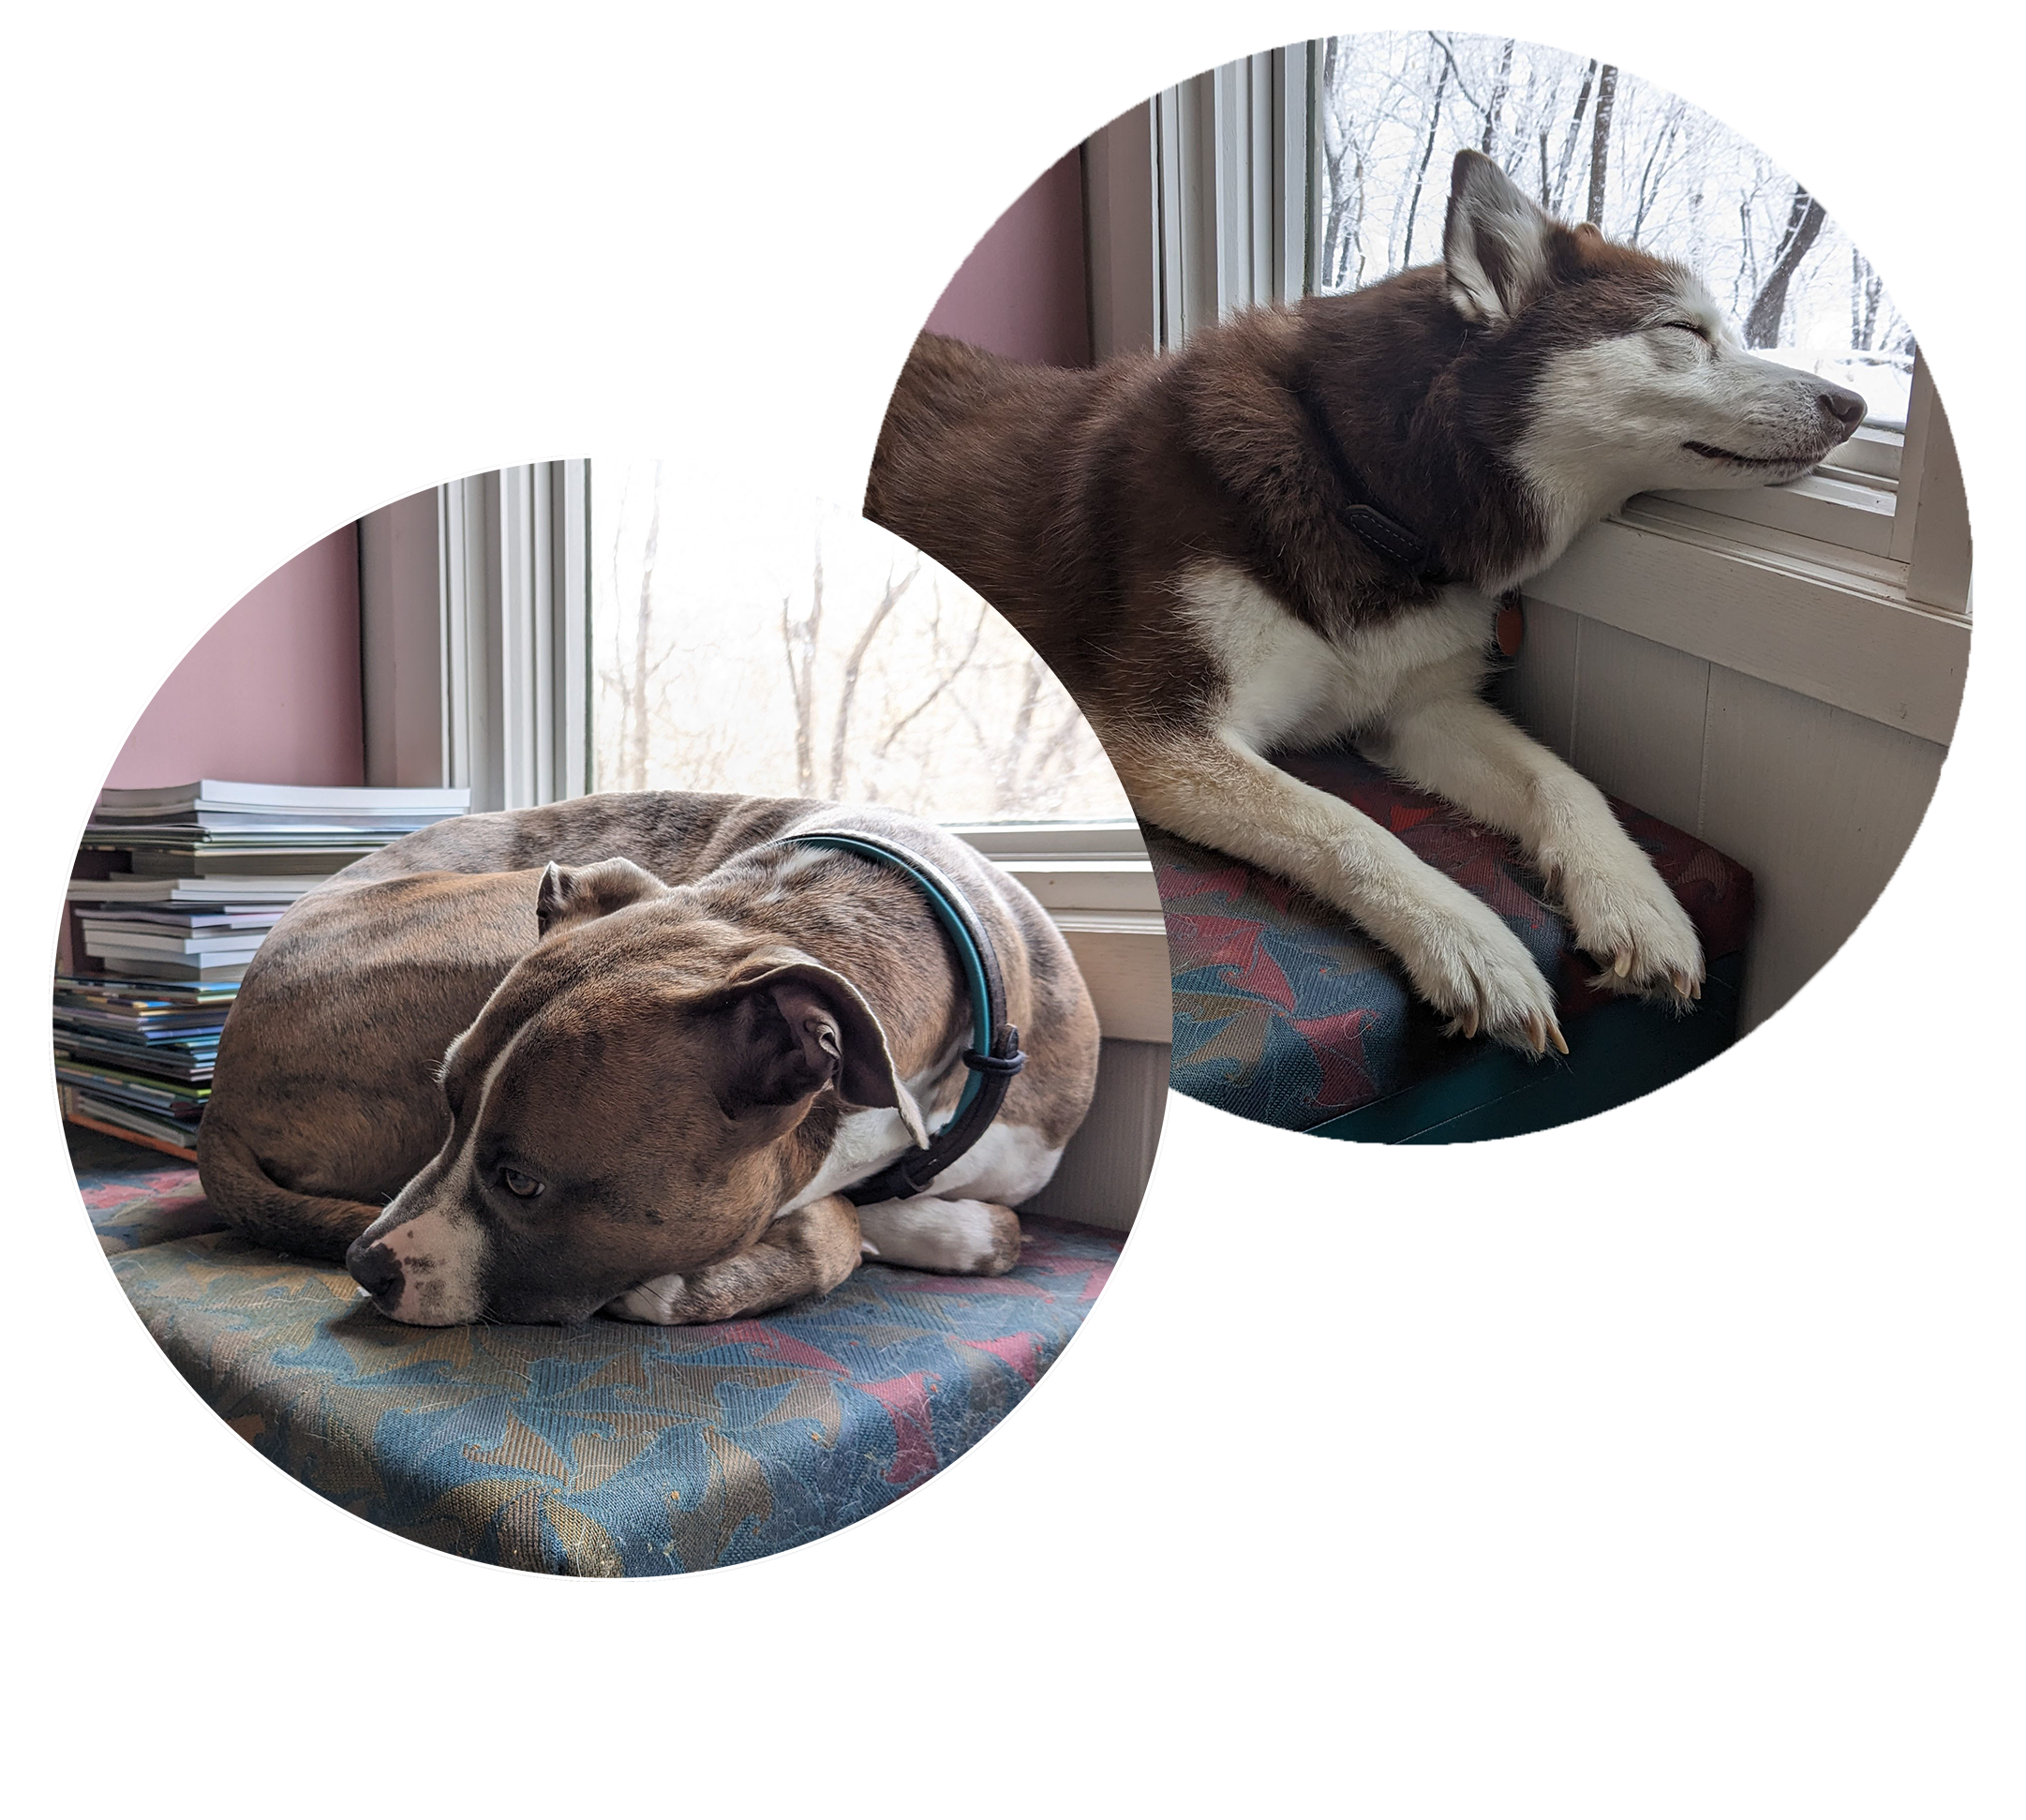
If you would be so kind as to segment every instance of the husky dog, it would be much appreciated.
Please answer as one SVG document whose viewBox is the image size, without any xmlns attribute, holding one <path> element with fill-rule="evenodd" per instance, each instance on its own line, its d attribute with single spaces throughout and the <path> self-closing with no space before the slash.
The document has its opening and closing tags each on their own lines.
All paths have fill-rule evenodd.
<svg viewBox="0 0 2026 1820">
<path fill-rule="evenodd" d="M 1400 959 L 1419 992 L 1466 1037 L 1482 1033 L 1535 1054 L 1565 1047 L 1549 985 L 1498 916 L 1353 808 L 1275 768 L 1273 751 L 1349 736 L 1373 760 L 1520 841 L 1611 989 L 1683 1006 L 1700 994 L 1705 964 L 1691 922 L 1592 785 L 1481 699 L 1497 597 L 1551 564 L 1581 530 L 1640 490 L 1779 483 L 1802 476 L 1859 426 L 1866 406 L 1855 393 L 1743 352 L 1702 285 L 1686 268 L 1554 220 L 1481 154 L 1463 151 L 1454 162 L 1441 261 L 1359 291 L 1234 316 L 1171 354 L 1125 356 L 1086 371 L 1025 366 L 934 335 L 919 338 L 897 387 L 874 458 L 866 513 L 952 568 L 1016 624 L 1080 702 L 1141 815 L 1177 833 L 1274 872 L 1341 909 Z"/>
</svg>

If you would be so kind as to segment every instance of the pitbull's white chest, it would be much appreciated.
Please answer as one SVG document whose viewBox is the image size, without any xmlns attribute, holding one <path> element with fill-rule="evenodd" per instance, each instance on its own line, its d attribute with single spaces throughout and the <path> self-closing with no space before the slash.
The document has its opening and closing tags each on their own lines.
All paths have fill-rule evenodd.
<svg viewBox="0 0 2026 1820">
<path fill-rule="evenodd" d="M 1213 564 L 1194 571 L 1180 586 L 1184 611 L 1192 629 L 1214 649 L 1227 681 L 1220 724 L 1256 752 L 1318 741 L 1378 725 L 1407 702 L 1473 686 L 1482 668 L 1495 606 L 1485 596 L 1465 587 L 1451 588 L 1434 606 L 1334 641 L 1324 639 L 1282 607 L 1272 593 L 1234 569 Z"/>
<path fill-rule="evenodd" d="M 928 1190 L 931 1196 L 961 1196 L 1012 1207 L 1028 1199 L 1050 1179 L 1062 1151 L 1048 1146 L 1035 1130 L 1001 1120 L 989 1126 L 978 1141 L 934 1178 Z M 777 1219 L 869 1175 L 903 1156 L 914 1145 L 897 1115 L 884 1108 L 849 1114 L 841 1122 L 835 1144 L 816 1177 L 775 1216 Z"/>
<path fill-rule="evenodd" d="M 913 1141 L 898 1113 L 888 1109 L 873 1109 L 848 1114 L 840 1123 L 832 1147 L 814 1178 L 774 1216 L 777 1220 L 893 1163 L 914 1147 Z"/>
</svg>

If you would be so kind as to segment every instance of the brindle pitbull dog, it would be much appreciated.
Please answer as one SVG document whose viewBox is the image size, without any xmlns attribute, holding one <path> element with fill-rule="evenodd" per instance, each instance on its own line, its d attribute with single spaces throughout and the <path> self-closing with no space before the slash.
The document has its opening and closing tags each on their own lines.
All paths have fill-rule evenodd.
<svg viewBox="0 0 2026 1820">
<path fill-rule="evenodd" d="M 227 1023 L 198 1150 L 201 1182 L 220 1215 L 258 1242 L 299 1254 L 343 1259 L 380 1309 L 403 1322 L 578 1321 L 598 1311 L 665 1324 L 729 1319 L 835 1288 L 865 1255 L 926 1269 L 992 1275 L 1011 1268 L 1020 1247 L 1016 1205 L 1048 1182 L 1094 1091 L 1099 1033 L 1090 998 L 1060 933 L 1026 891 L 949 834 L 905 815 L 798 800 L 639 792 L 441 822 L 352 865 L 294 904 L 259 950 Z M 1009 1021 L 1030 1058 L 984 1138 L 914 1198 L 857 1207 L 841 1193 L 919 1145 L 957 1105 L 973 1025 L 955 950 L 918 888 L 893 868 L 843 851 L 767 843 L 816 829 L 868 831 L 913 849 L 961 889 L 997 948 Z"/>
</svg>

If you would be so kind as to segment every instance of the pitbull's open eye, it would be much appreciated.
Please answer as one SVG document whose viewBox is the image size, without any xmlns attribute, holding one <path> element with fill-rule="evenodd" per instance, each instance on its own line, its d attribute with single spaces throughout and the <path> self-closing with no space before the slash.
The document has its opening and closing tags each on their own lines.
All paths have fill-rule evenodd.
<svg viewBox="0 0 2026 1820">
<path fill-rule="evenodd" d="M 513 1168 L 501 1168 L 499 1180 L 509 1192 L 517 1198 L 531 1199 L 542 1194 L 544 1184 Z"/>
</svg>

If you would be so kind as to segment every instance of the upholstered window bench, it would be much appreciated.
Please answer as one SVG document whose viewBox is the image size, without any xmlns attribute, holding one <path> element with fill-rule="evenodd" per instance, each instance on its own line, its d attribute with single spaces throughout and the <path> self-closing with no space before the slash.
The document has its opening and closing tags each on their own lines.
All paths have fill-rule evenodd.
<svg viewBox="0 0 2026 1820">
<path fill-rule="evenodd" d="M 1616 800 L 1611 806 L 1695 921 L 1709 969 L 1702 999 L 1688 1015 L 1592 988 L 1599 963 L 1580 953 L 1511 839 L 1474 823 L 1439 799 L 1402 784 L 1346 749 L 1278 759 L 1293 774 L 1350 802 L 1496 910 L 1527 947 L 1556 992 L 1571 1055 L 1531 1060 L 1493 1043 L 1443 1037 L 1443 1018 L 1414 997 L 1397 963 L 1342 917 L 1272 875 L 1150 828 L 1147 833 L 1168 926 L 1173 1000 L 1172 1083 L 1178 1091 L 1253 1121 L 1325 1137 L 1384 1142 L 1441 1142 L 1499 1138 L 1552 1126 L 1622 1104 L 1684 1075 L 1735 1041 L 1753 899 L 1750 873 L 1693 837 Z"/>
<path fill-rule="evenodd" d="M 574 1575 L 654 1575 L 746 1560 L 826 1534 L 889 1504 L 970 1448 L 1020 1401 L 1079 1328 L 1124 1244 L 1125 1233 L 1027 1216 L 1028 1245 L 1015 1272 L 997 1279 L 938 1276 L 867 1263 L 831 1295 L 760 1318 L 709 1326 L 661 1329 L 599 1319 L 575 1326 L 402 1327 L 374 1313 L 339 1265 L 289 1260 L 225 1231 L 209 1211 L 193 1169 L 87 1131 L 71 1131 L 73 1157 L 86 1207 L 119 1281 L 143 1323 L 201 1399 L 269 1460 L 344 1509 L 422 1544 L 496 1564 Z"/>
</svg>

